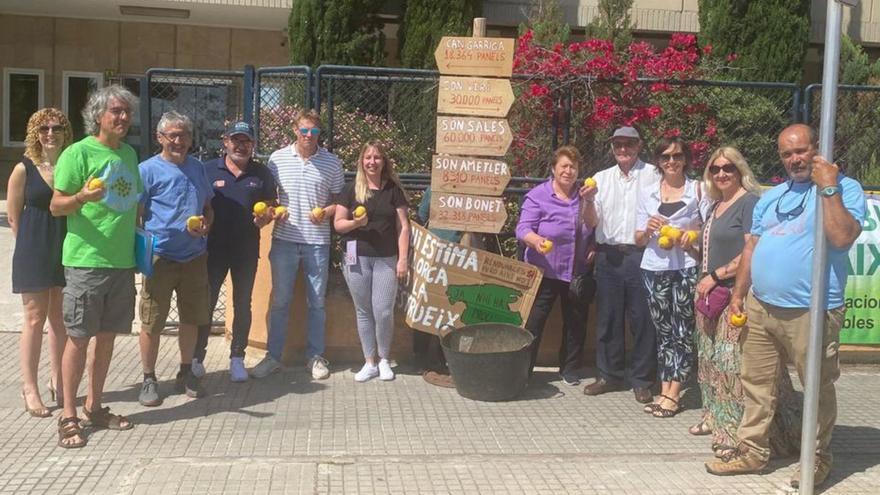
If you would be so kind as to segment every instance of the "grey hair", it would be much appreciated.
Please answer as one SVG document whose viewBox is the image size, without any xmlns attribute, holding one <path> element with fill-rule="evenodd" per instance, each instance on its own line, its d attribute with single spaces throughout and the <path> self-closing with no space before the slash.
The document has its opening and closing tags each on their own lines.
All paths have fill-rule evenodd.
<svg viewBox="0 0 880 495">
<path fill-rule="evenodd" d="M 99 134 L 100 128 L 98 121 L 101 117 L 103 113 L 107 111 L 111 97 L 127 104 L 130 117 L 137 110 L 138 100 L 131 92 L 121 85 L 110 85 L 92 92 L 89 99 L 82 112 L 85 129 L 88 134 L 95 136 Z"/>
<path fill-rule="evenodd" d="M 162 132 L 170 125 L 175 124 L 183 128 L 188 134 L 192 135 L 193 131 L 193 122 L 188 116 L 181 114 L 173 110 L 163 113 L 157 125 L 156 132 Z"/>
</svg>

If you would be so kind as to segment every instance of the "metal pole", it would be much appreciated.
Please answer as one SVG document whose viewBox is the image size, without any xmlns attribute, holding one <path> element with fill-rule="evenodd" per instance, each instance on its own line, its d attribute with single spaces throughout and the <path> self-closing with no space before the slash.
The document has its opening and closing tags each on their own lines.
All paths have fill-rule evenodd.
<svg viewBox="0 0 880 495">
<path fill-rule="evenodd" d="M 810 323 L 810 335 L 806 361 L 806 369 L 800 464 L 801 468 L 799 490 L 802 495 L 814 495 L 814 468 L 816 452 L 819 394 L 822 358 L 823 331 L 825 322 L 826 291 L 828 277 L 827 254 L 827 241 L 823 225 L 823 212 L 821 198 L 817 193 L 816 197 L 814 246 L 811 293 Z M 842 5 L 836 0 L 828 0 L 827 7 L 820 128 L 819 135 L 819 151 L 828 161 L 833 161 L 837 90 L 842 15 Z"/>
</svg>

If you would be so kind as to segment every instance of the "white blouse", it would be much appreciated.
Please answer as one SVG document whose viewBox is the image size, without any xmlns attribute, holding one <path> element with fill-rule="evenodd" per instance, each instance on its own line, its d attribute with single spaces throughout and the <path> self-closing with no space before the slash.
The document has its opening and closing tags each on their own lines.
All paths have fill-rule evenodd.
<svg viewBox="0 0 880 495">
<path fill-rule="evenodd" d="M 689 230 L 700 231 L 702 224 L 701 204 L 706 195 L 701 189 L 701 182 L 687 178 L 684 193 L 678 201 L 684 202 L 685 205 L 669 217 L 658 214 L 661 203 L 660 190 L 660 183 L 643 188 L 639 192 L 636 223 L 636 231 L 646 231 L 649 218 L 656 215 L 668 219 L 668 224 L 679 229 L 683 232 Z M 670 249 L 663 249 L 658 245 L 659 233 L 655 233 L 646 246 L 640 268 L 650 271 L 667 271 L 693 267 L 699 265 L 696 260 L 676 244 Z"/>
</svg>

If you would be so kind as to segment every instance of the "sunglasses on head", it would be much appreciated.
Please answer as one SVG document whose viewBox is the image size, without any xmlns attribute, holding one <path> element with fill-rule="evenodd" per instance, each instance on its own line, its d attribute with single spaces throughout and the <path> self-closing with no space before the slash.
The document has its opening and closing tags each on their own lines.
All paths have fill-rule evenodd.
<svg viewBox="0 0 880 495">
<path fill-rule="evenodd" d="M 720 166 L 716 165 L 709 165 L 708 169 L 711 175 L 716 175 L 722 170 L 726 173 L 731 174 L 737 171 L 736 165 L 731 164 L 725 164 Z"/>
<path fill-rule="evenodd" d="M 318 128 L 299 128 L 300 135 L 301 134 L 307 137 L 307 135 L 316 136 L 320 134 L 320 129 Z"/>
<path fill-rule="evenodd" d="M 63 131 L 64 129 L 65 128 L 61 125 L 55 125 L 51 126 L 45 125 L 43 125 L 39 127 L 39 131 L 42 133 L 47 133 L 51 130 L 54 133 L 59 133 Z"/>
</svg>

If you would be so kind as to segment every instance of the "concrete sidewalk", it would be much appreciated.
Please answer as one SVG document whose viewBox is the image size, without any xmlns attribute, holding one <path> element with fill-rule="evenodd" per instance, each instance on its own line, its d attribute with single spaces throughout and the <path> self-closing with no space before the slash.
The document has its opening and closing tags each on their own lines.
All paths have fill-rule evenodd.
<svg viewBox="0 0 880 495">
<path fill-rule="evenodd" d="M 433 387 L 401 366 L 396 381 L 359 384 L 352 379 L 357 368 L 333 363 L 329 380 L 314 382 L 303 367 L 290 368 L 260 381 L 231 384 L 226 371 L 228 346 L 221 336 L 210 340 L 205 383 L 211 396 L 196 401 L 172 394 L 160 407 L 148 409 L 136 403 L 141 373 L 136 337 L 119 337 L 107 385 L 106 405 L 128 416 L 137 426 L 128 432 L 90 431 L 88 447 L 72 452 L 56 447 L 55 418 L 35 419 L 24 413 L 19 394 L 17 333 L 0 333 L 0 439 L 0 493 L 203 494 L 335 493 L 428 493 L 735 494 L 766 494 L 795 493 L 787 484 L 794 459 L 777 460 L 768 475 L 722 478 L 706 475 L 702 464 L 710 455 L 707 437 L 691 437 L 685 429 L 699 418 L 697 391 L 690 390 L 684 401 L 688 409 L 672 419 L 658 419 L 644 413 L 628 391 L 588 399 L 580 387 L 565 386 L 554 372 L 542 372 L 520 400 L 504 403 L 481 403 L 462 398 L 453 390 Z M 840 412 L 834 438 L 835 468 L 824 494 L 877 494 L 880 486 L 880 379 L 877 367 L 846 368 L 839 382 Z M 163 337 L 157 370 L 163 393 L 170 392 L 178 361 L 176 337 Z M 250 356 L 249 366 L 262 356 Z M 41 371 L 49 368 L 44 355 Z"/>
</svg>

